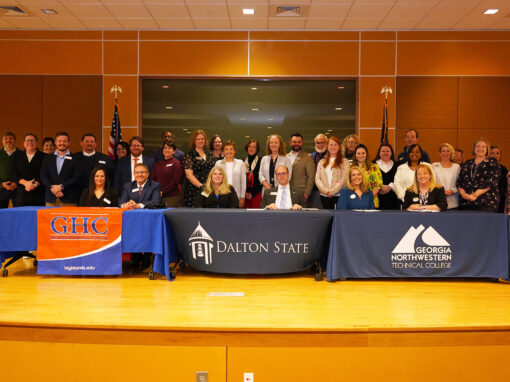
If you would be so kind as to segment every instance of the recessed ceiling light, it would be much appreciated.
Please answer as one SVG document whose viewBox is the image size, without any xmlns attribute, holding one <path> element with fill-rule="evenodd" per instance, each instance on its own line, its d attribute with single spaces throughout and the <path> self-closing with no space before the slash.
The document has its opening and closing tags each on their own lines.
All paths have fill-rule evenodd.
<svg viewBox="0 0 510 382">
<path fill-rule="evenodd" d="M 251 87 L 251 90 L 258 90 L 258 88 L 256 87 Z"/>
<path fill-rule="evenodd" d="M 240 120 L 244 121 L 245 120 L 247 119 L 245 118 L 240 118 Z"/>
<path fill-rule="evenodd" d="M 333 130 L 331 129 L 326 130 L 329 132 L 330 132 Z"/>
<path fill-rule="evenodd" d="M 326 131 L 325 135 L 329 135 L 331 133 L 327 132 Z"/>
<path fill-rule="evenodd" d="M 483 13 L 487 15 L 492 15 L 498 13 L 499 11 L 499 9 L 488 9 Z"/>
<path fill-rule="evenodd" d="M 337 111 L 341 111 L 342 109 L 342 107 L 335 107 L 336 112 Z"/>
<path fill-rule="evenodd" d="M 273 121 L 275 119 L 271 118 L 266 119 L 269 121 Z"/>
<path fill-rule="evenodd" d="M 170 110 L 174 109 L 173 108 L 172 106 L 166 106 L 165 109 Z"/>
<path fill-rule="evenodd" d="M 346 88 L 343 86 L 339 86 L 336 88 L 340 90 Z"/>
<path fill-rule="evenodd" d="M 186 133 L 191 134 L 191 132 L 190 131 L 186 131 Z"/>
<path fill-rule="evenodd" d="M 259 109 L 257 108 L 251 108 L 252 111 L 259 111 Z"/>
<path fill-rule="evenodd" d="M 56 10 L 52 9 L 41 9 L 42 12 L 46 14 L 57 14 L 58 12 Z"/>
<path fill-rule="evenodd" d="M 187 128 L 183 128 L 183 131 L 187 131 L 189 129 Z"/>
<path fill-rule="evenodd" d="M 170 87 L 167 85 L 163 85 L 162 88 L 167 89 Z"/>
<path fill-rule="evenodd" d="M 254 13 L 254 9 L 244 8 L 243 11 L 243 15 L 254 15 L 255 11 Z"/>
<path fill-rule="evenodd" d="M 246 134 L 245 138 L 249 138 L 251 136 L 247 135 Z"/>
<path fill-rule="evenodd" d="M 272 126 L 267 126 L 268 129 L 272 129 Z"/>
</svg>

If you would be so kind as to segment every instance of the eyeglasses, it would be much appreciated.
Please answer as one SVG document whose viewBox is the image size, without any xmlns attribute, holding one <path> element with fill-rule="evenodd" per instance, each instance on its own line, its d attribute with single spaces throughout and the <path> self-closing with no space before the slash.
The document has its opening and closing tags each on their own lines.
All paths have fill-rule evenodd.
<svg viewBox="0 0 510 382">
<path fill-rule="evenodd" d="M 173 136 L 171 135 L 165 135 L 162 137 L 167 138 L 173 138 Z"/>
<path fill-rule="evenodd" d="M 317 141 L 316 144 L 321 145 L 323 145 L 327 143 L 326 141 Z"/>
</svg>

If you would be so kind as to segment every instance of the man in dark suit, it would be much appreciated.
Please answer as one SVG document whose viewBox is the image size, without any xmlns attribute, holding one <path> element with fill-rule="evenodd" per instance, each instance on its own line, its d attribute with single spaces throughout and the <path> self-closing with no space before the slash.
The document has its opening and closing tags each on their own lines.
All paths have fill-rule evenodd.
<svg viewBox="0 0 510 382">
<path fill-rule="evenodd" d="M 115 167 L 111 158 L 101 152 L 96 151 L 97 144 L 95 135 L 91 133 L 87 133 L 82 136 L 80 144 L 83 150 L 73 155 L 81 162 L 82 176 L 80 188 L 84 189 L 89 187 L 89 179 L 91 171 L 97 166 L 106 168 L 110 181 L 113 182 L 114 176 L 114 171 Z"/>
<path fill-rule="evenodd" d="M 42 184 L 46 187 L 45 200 L 47 206 L 77 206 L 81 192 L 80 186 L 81 174 L 80 162 L 69 151 L 70 142 L 69 135 L 65 132 L 57 132 L 55 142 L 57 149 L 53 155 L 47 155 L 44 159 L 41 169 L 41 178 Z"/>
<path fill-rule="evenodd" d="M 114 181 L 114 187 L 120 196 L 122 194 L 124 185 L 135 180 L 134 171 L 135 165 L 141 163 L 146 164 L 150 172 L 152 172 L 152 168 L 154 164 L 154 159 L 147 156 L 143 155 L 144 145 L 144 139 L 138 136 L 134 136 L 129 142 L 130 146 L 131 155 L 120 159 L 117 164 Z"/>
<path fill-rule="evenodd" d="M 161 201 L 161 185 L 155 181 L 151 181 L 149 178 L 149 170 L 147 165 L 142 163 L 135 166 L 135 181 L 131 182 L 127 182 L 124 186 L 120 202 L 120 207 L 125 208 L 134 209 L 143 208 L 148 205 L 155 204 L 159 204 Z"/>
<path fill-rule="evenodd" d="M 302 209 L 306 202 L 302 191 L 291 188 L 289 184 L 289 171 L 287 167 L 282 165 L 275 168 L 275 175 L 277 180 L 278 186 L 265 191 L 260 207 L 263 208 L 275 210 L 280 209 L 289 209 L 298 210 Z"/>
<path fill-rule="evenodd" d="M 406 146 L 404 147 L 403 152 L 398 155 L 397 160 L 397 164 L 400 165 L 404 163 L 407 163 L 409 159 L 409 155 L 408 150 L 413 144 L 418 144 L 418 140 L 419 136 L 417 130 L 413 129 L 408 129 L 405 134 L 405 142 Z M 425 162 L 430 163 L 430 157 L 426 151 L 422 150 L 421 160 Z"/>
<path fill-rule="evenodd" d="M 9 201 L 15 202 L 14 201 L 16 194 L 17 185 L 12 176 L 12 171 L 13 159 L 19 152 L 15 145 L 16 138 L 13 132 L 6 132 L 2 138 L 2 143 L 3 147 L 0 151 L 0 208 L 7 208 L 9 205 Z"/>
</svg>

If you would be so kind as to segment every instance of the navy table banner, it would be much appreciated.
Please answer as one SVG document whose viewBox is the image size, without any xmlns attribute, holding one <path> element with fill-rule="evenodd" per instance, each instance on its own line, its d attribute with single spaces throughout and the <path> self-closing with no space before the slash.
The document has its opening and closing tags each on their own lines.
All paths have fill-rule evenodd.
<svg viewBox="0 0 510 382">
<path fill-rule="evenodd" d="M 508 217 L 502 214 L 458 211 L 434 213 L 385 211 L 373 212 L 336 211 L 334 216 L 326 275 L 329 281 L 348 278 L 407 277 L 467 277 L 508 278 L 509 269 L 508 264 Z"/>
<path fill-rule="evenodd" d="M 310 268 L 315 261 L 326 255 L 327 251 L 332 213 L 327 211 L 276 211 L 220 209 L 188 209 L 182 208 L 164 212 L 165 216 L 170 222 L 174 234 L 178 255 L 193 268 L 203 271 L 236 274 L 275 274 L 297 272 Z"/>
</svg>

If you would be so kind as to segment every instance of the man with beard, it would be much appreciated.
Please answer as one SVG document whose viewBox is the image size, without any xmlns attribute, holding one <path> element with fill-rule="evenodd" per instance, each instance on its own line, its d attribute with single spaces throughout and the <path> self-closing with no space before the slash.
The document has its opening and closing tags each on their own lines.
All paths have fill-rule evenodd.
<svg viewBox="0 0 510 382">
<path fill-rule="evenodd" d="M 7 208 L 10 200 L 14 204 L 16 193 L 17 184 L 12 177 L 13 160 L 19 152 L 15 145 L 16 143 L 16 138 L 13 132 L 6 132 L 2 138 L 2 143 L 3 147 L 0 151 L 0 208 Z"/>
<path fill-rule="evenodd" d="M 317 168 L 318 163 L 323 159 L 326 154 L 327 150 L 327 146 L 328 140 L 327 136 L 321 133 L 314 138 L 315 146 L 315 151 L 311 155 L 314 162 L 315 168 Z M 321 209 L 322 207 L 320 199 L 320 194 L 314 182 L 314 185 L 311 196 L 309 198 L 308 203 L 309 207 L 314 208 Z"/>
<path fill-rule="evenodd" d="M 292 163 L 292 175 L 290 181 L 291 188 L 300 192 L 304 195 L 305 202 L 307 202 L 312 192 L 315 182 L 315 173 L 316 169 L 314 161 L 311 154 L 302 151 L 303 143 L 303 139 L 301 133 L 295 133 L 291 135 L 290 142 L 291 151 L 288 155 Z"/>
<path fill-rule="evenodd" d="M 81 184 L 81 188 L 82 190 L 88 187 L 90 174 L 94 167 L 98 166 L 106 168 L 110 182 L 113 182 L 114 176 L 114 165 L 112 159 L 108 156 L 95 150 L 97 145 L 95 135 L 91 133 L 85 133 L 82 137 L 80 144 L 83 151 L 73 154 L 81 164 L 82 175 Z"/>
</svg>

